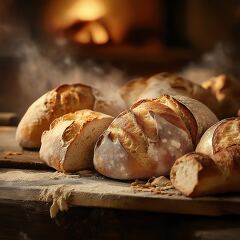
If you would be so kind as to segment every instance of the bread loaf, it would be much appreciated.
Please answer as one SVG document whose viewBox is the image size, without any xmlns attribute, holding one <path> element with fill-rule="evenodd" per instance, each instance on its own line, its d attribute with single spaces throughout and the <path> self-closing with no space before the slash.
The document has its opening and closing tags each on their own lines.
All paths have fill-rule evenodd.
<svg viewBox="0 0 240 240">
<path fill-rule="evenodd" d="M 209 91 L 214 95 L 217 100 L 217 102 L 214 108 L 213 109 L 214 111 L 220 119 L 230 117 L 236 116 L 238 111 L 240 108 L 240 82 L 232 77 L 223 74 L 218 76 L 213 77 L 206 81 L 202 83 L 202 87 Z"/>
<path fill-rule="evenodd" d="M 168 175 L 171 167 L 176 159 L 186 153 L 192 151 L 195 143 L 200 136 L 206 129 L 217 121 L 216 117 L 206 106 L 195 100 L 185 97 L 173 97 L 165 95 L 156 99 L 148 100 L 142 100 L 133 105 L 129 110 L 124 112 L 117 117 L 99 139 L 95 147 L 94 158 L 94 165 L 97 171 L 106 176 L 118 179 L 128 179 L 145 178 L 162 175 Z M 203 113 L 205 117 L 199 116 Z M 200 119 L 207 120 L 201 122 Z"/>
<path fill-rule="evenodd" d="M 206 106 L 200 102 L 194 99 L 184 96 L 175 96 L 171 97 L 167 95 L 161 96 L 158 100 L 169 107 L 179 115 L 182 119 L 190 131 L 194 145 L 198 142 L 205 131 L 211 126 L 218 121 L 217 118 L 213 112 Z"/>
<path fill-rule="evenodd" d="M 201 196 L 218 193 L 231 192 L 240 192 L 240 150 L 239 146 L 231 146 L 226 148 L 211 156 L 206 155 L 201 153 L 189 153 L 176 160 L 171 170 L 170 177 L 171 181 L 175 188 L 181 192 L 186 196 L 192 196 L 190 197 Z"/>
<path fill-rule="evenodd" d="M 78 110 L 85 109 L 90 109 L 112 115 L 118 114 L 122 109 L 115 108 L 114 104 L 110 104 L 103 100 L 103 98 L 97 90 L 85 85 L 79 84 L 74 84 L 72 85 L 62 85 L 52 90 L 45 94 L 37 100 L 30 106 L 20 122 L 17 129 L 16 136 L 16 140 L 22 147 L 27 148 L 39 148 L 41 144 L 41 136 L 44 130 L 48 129 L 51 122 L 58 117 L 70 112 L 74 112 Z"/>
<path fill-rule="evenodd" d="M 208 155 L 212 155 L 230 146 L 236 145 L 240 145 L 240 117 L 235 117 L 237 118 L 233 118 L 225 119 L 217 123 L 208 129 L 204 134 L 201 139 L 196 148 L 196 152 L 198 152 L 203 153 Z"/>
<path fill-rule="evenodd" d="M 183 156 L 175 162 L 171 170 L 171 175 L 170 173 L 171 180 L 175 188 L 182 192 L 185 196 L 199 196 L 216 193 L 240 191 L 240 117 L 225 119 L 217 123 L 211 127 L 205 132 L 197 146 L 196 152 L 187 154 Z"/>
<path fill-rule="evenodd" d="M 49 130 L 44 132 L 41 139 L 42 143 L 40 150 L 40 158 L 44 161 L 50 166 L 54 168 L 59 171 L 68 172 L 75 172 L 84 169 L 93 167 L 93 154 L 94 146 L 98 138 L 102 133 L 106 129 L 113 119 L 111 116 L 89 110 L 81 110 L 73 113 L 69 113 L 58 118 L 53 121 L 50 126 Z"/>
<path fill-rule="evenodd" d="M 190 97 L 204 103 L 206 105 L 212 110 L 217 103 L 215 98 L 210 91 L 205 89 L 199 85 L 192 82 L 188 80 L 171 73 L 161 73 L 148 78 L 141 78 L 132 80 L 127 83 L 120 89 L 120 93 L 122 97 L 125 101 L 129 107 L 135 102 L 142 99 L 149 98 L 156 98 L 161 96 L 165 94 L 172 95 L 181 95 Z"/>
</svg>

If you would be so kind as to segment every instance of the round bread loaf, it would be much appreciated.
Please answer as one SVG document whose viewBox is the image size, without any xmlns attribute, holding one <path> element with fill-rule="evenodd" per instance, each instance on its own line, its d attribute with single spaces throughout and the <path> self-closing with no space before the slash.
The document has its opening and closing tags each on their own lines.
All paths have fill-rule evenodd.
<svg viewBox="0 0 240 240">
<path fill-rule="evenodd" d="M 196 148 L 196 152 L 203 153 L 203 154 L 212 155 L 228 147 L 235 145 L 240 145 L 240 117 L 235 117 L 237 118 L 233 118 L 225 119 L 217 123 L 208 129 L 201 138 Z"/>
<path fill-rule="evenodd" d="M 217 102 L 215 98 L 210 91 L 205 89 L 199 85 L 192 82 L 188 80 L 171 73 L 160 73 L 146 79 L 142 78 L 132 80 L 127 83 L 120 89 L 120 93 L 122 97 L 126 103 L 129 107 L 134 103 L 139 100 L 147 98 L 156 98 L 161 96 L 165 94 L 172 95 L 181 95 L 190 97 L 204 103 L 206 105 L 211 109 L 213 109 Z"/>
<path fill-rule="evenodd" d="M 162 175 L 168 175 L 171 168 L 175 160 L 186 153 L 192 151 L 195 143 L 201 134 L 209 127 L 218 121 L 216 117 L 206 106 L 197 101 L 186 97 L 173 97 L 165 95 L 156 99 L 148 100 L 142 100 L 133 105 L 129 110 L 122 113 L 115 119 L 109 127 L 99 139 L 95 147 L 94 156 L 94 165 L 96 170 L 102 174 L 109 177 L 119 179 L 128 179 L 145 178 Z M 205 117 L 199 116 L 203 113 Z"/>
<path fill-rule="evenodd" d="M 105 101 L 99 92 L 91 87 L 85 85 L 79 84 L 74 84 L 70 85 L 62 85 L 48 92 L 38 99 L 30 106 L 21 120 L 18 126 L 16 134 L 16 139 L 19 145 L 25 148 L 40 148 L 41 142 L 41 136 L 44 130 L 48 129 L 51 122 L 55 119 L 67 113 L 72 112 L 83 109 L 89 109 L 101 112 L 112 115 L 116 115 L 120 113 L 123 109 L 113 103 L 109 103 Z"/>
<path fill-rule="evenodd" d="M 48 131 L 44 131 L 41 141 L 42 143 L 40 150 L 40 158 L 44 161 L 50 166 L 54 168 L 59 171 L 68 172 L 75 172 L 84 169 L 93 167 L 93 156 L 94 146 L 98 138 L 109 125 L 112 121 L 113 117 L 102 113 L 96 112 L 89 110 L 81 110 L 73 113 L 69 113 L 62 116 L 56 119 L 52 122 Z"/>
</svg>

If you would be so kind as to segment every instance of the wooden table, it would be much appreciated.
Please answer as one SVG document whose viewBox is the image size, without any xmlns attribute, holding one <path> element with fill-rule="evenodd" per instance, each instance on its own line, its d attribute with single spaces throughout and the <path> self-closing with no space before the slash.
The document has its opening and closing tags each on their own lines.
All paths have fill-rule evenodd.
<svg viewBox="0 0 240 240">
<path fill-rule="evenodd" d="M 96 173 L 87 174 L 83 173 L 71 175 L 57 173 L 42 163 L 38 156 L 38 152 L 22 151 L 14 141 L 15 127 L 0 127 L 0 211 L 1 215 L 0 222 L 0 239 L 97 239 L 147 239 L 156 239 L 240 239 L 240 195 L 236 194 L 199 198 L 193 199 L 175 195 L 171 196 L 141 192 L 133 193 L 129 182 L 116 181 L 102 177 Z M 67 200 L 70 208 L 67 212 L 61 212 L 52 220 L 49 215 L 49 209 L 52 203 L 52 198 L 40 200 L 40 194 L 44 191 L 60 188 L 72 192 Z"/>
</svg>

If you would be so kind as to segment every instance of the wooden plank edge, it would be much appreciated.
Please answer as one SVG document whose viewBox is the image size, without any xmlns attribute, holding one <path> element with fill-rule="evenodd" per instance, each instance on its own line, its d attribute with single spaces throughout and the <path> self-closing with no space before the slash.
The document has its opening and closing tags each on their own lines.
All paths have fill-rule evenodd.
<svg viewBox="0 0 240 240">
<path fill-rule="evenodd" d="M 6 159 L 0 159 L 0 168 L 5 168 L 10 169 L 8 168 L 17 169 L 34 170 L 50 170 L 54 171 L 56 170 L 52 168 L 45 164 L 38 162 L 16 162 Z"/>
<path fill-rule="evenodd" d="M 75 207 L 81 206 L 88 207 L 94 207 L 109 208 L 131 210 L 135 210 L 166 213 L 198 215 L 207 216 L 237 215 L 240 215 L 240 206 L 239 202 L 229 201 L 222 201 L 211 199 L 195 199 L 187 198 L 177 199 L 146 197 L 137 194 L 134 196 L 110 194 L 104 194 L 100 196 L 96 193 L 92 193 L 77 191 L 79 192 L 73 192 L 69 201 L 70 206 Z M 0 187 L 0 199 L 3 199 L 11 201 L 18 200 L 43 202 L 39 200 L 39 195 L 42 189 L 38 188 L 25 189 L 13 188 L 6 188 Z"/>
</svg>

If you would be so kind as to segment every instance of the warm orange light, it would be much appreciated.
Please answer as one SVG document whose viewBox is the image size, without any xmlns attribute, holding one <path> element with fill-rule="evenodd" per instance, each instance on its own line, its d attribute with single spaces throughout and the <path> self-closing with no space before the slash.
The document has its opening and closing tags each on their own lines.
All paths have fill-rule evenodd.
<svg viewBox="0 0 240 240">
<path fill-rule="evenodd" d="M 69 9 L 67 9 L 65 13 L 65 17 L 68 19 L 80 20 L 85 21 L 92 21 L 100 18 L 105 15 L 106 11 L 106 9 L 103 3 L 104 2 L 102 2 L 98 0 L 79 0 L 74 2 Z"/>
<path fill-rule="evenodd" d="M 74 37 L 74 39 L 77 43 L 78 42 L 82 44 L 87 44 L 91 42 L 91 33 L 87 30 L 83 30 L 79 31 Z"/>
<path fill-rule="evenodd" d="M 93 42 L 97 44 L 103 44 L 107 42 L 109 38 L 108 39 L 108 34 L 105 28 L 101 25 L 95 22 L 96 23 L 92 23 L 91 29 Z"/>
<path fill-rule="evenodd" d="M 105 1 L 101 0 L 49 0 L 51 4 L 50 3 L 46 12 L 46 23 L 45 23 L 47 28 L 51 29 L 51 28 L 56 30 L 63 29 L 67 28 L 76 22 L 83 21 L 85 22 L 98 20 L 107 14 L 107 7 Z"/>
<path fill-rule="evenodd" d="M 74 40 L 82 44 L 92 43 L 99 44 L 104 44 L 108 42 L 109 38 L 108 33 L 104 26 L 97 22 L 91 22 L 83 28 L 78 32 L 76 34 L 74 37 Z"/>
</svg>

